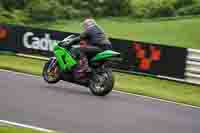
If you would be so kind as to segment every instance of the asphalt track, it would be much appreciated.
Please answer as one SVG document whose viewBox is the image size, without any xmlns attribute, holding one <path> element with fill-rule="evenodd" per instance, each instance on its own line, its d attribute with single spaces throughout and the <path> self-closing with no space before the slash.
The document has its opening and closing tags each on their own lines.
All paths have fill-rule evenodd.
<svg viewBox="0 0 200 133">
<path fill-rule="evenodd" d="M 172 103 L 163 102 L 151 99 L 112 92 L 108 97 L 96 97 L 90 94 L 87 88 L 64 82 L 61 82 L 55 85 L 48 85 L 39 77 L 28 76 L 10 72 L 0 72 L 0 119 L 22 123 L 60 131 L 68 133 L 200 133 L 200 109 L 177 105 Z"/>
</svg>

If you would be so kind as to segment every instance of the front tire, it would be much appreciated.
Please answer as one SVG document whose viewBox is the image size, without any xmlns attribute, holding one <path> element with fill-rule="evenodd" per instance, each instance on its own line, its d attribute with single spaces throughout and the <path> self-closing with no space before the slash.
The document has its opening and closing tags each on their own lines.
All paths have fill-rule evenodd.
<svg viewBox="0 0 200 133">
<path fill-rule="evenodd" d="M 54 59 L 50 59 L 47 63 L 45 63 L 42 74 L 43 78 L 46 82 L 50 84 L 54 84 L 60 81 L 60 74 L 59 69 L 57 63 L 55 64 L 56 65 L 50 68 L 50 64 L 52 63 Z M 53 72 L 55 73 L 52 72 L 51 77 L 50 76 L 50 72 L 48 71 L 55 71 Z M 55 70 L 55 69 L 57 69 L 56 73 Z"/>
<path fill-rule="evenodd" d="M 112 90 L 114 86 L 114 77 L 111 70 L 109 69 L 108 69 L 103 72 L 102 73 L 94 74 L 92 78 L 89 83 L 89 87 L 91 92 L 96 96 L 105 96 L 109 94 Z"/>
</svg>

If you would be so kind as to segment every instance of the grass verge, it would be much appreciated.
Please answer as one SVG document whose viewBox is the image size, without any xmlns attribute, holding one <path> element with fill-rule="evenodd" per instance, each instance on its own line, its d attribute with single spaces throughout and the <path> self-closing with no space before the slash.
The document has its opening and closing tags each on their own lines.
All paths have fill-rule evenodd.
<svg viewBox="0 0 200 133">
<path fill-rule="evenodd" d="M 108 18 L 101 18 L 97 19 L 98 24 L 102 26 L 105 30 L 107 34 L 111 37 L 115 38 L 119 38 L 131 40 L 138 40 L 148 42 L 159 43 L 168 45 L 173 46 L 177 46 L 181 47 L 190 48 L 200 49 L 200 44 L 199 46 L 200 39 L 199 37 L 200 31 L 196 28 L 199 27 L 200 20 L 200 17 L 188 18 L 186 18 L 175 20 L 158 21 L 140 22 L 132 18 L 124 17 L 112 17 Z M 56 20 L 58 21 L 44 22 L 34 22 L 22 24 L 24 25 L 34 27 L 43 28 L 48 27 L 48 29 L 52 29 L 56 30 L 74 32 L 81 32 L 82 30 L 80 24 L 83 20 Z"/>
<path fill-rule="evenodd" d="M 115 85 L 115 89 L 117 90 L 138 94 L 154 97 L 172 101 L 198 106 L 200 106 L 200 86 L 189 85 L 187 84 L 179 83 L 172 81 L 164 80 L 153 78 L 134 75 L 124 74 L 116 72 L 115 73 L 116 82 Z M 0 69 L 5 69 L 37 75 L 41 75 L 42 69 L 45 62 L 46 61 L 39 60 L 20 57 L 19 57 L 12 55 L 0 55 Z"/>
<path fill-rule="evenodd" d="M 38 131 L 30 129 L 24 128 L 20 128 L 12 126 L 2 125 L 4 126 L 0 126 L 0 133 L 46 133 L 44 132 Z"/>
</svg>

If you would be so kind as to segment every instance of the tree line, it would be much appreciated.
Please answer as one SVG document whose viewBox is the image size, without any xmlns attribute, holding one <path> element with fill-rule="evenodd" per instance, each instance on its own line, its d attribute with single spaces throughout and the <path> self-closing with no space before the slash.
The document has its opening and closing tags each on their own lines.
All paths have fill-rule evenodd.
<svg viewBox="0 0 200 133">
<path fill-rule="evenodd" d="M 97 17 L 116 16 L 128 16 L 138 18 L 147 18 L 166 17 L 177 16 L 192 15 L 196 15 L 200 14 L 200 0 L 0 0 L 0 16 L 7 17 L 12 17 L 12 15 L 26 16 L 35 20 L 41 20 L 68 19 L 84 17 L 91 16 Z"/>
</svg>

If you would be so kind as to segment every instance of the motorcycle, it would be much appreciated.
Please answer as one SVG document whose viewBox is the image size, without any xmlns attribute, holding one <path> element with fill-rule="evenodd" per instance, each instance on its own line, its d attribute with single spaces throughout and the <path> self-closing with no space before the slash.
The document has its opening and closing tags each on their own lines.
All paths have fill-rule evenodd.
<svg viewBox="0 0 200 133">
<path fill-rule="evenodd" d="M 112 59 L 120 57 L 120 53 L 110 50 L 106 50 L 99 52 L 93 53 L 91 57 L 91 52 L 85 53 L 87 55 L 85 56 L 90 55 L 90 57 L 88 57 L 88 65 L 90 69 L 90 71 L 88 71 L 80 73 L 74 73 L 73 69 L 78 65 L 79 65 L 79 60 L 74 56 L 72 51 L 71 50 L 73 46 L 78 46 L 76 45 L 70 45 L 75 36 L 74 35 L 70 35 L 60 42 L 55 42 L 54 45 L 53 52 L 54 56 L 49 59 L 45 64 L 43 68 L 43 72 L 42 74 L 45 81 L 50 84 L 54 84 L 60 81 L 61 80 L 77 84 L 82 85 L 89 88 L 92 93 L 96 96 L 105 96 L 111 92 L 114 86 L 114 78 L 111 67 Z M 62 44 L 65 43 L 64 47 L 63 48 Z M 77 80 L 76 76 L 79 75 L 78 79 Z M 80 42 L 78 45 L 80 46 Z"/>
</svg>

